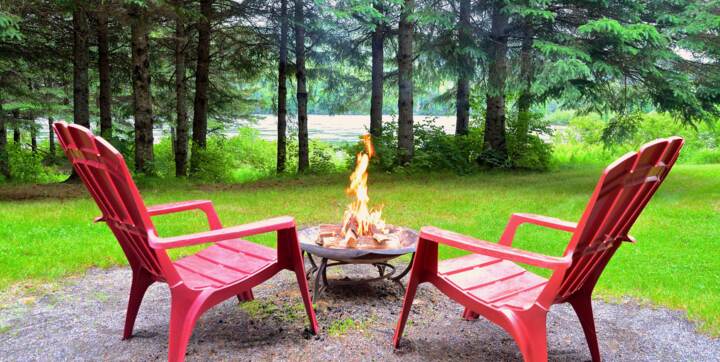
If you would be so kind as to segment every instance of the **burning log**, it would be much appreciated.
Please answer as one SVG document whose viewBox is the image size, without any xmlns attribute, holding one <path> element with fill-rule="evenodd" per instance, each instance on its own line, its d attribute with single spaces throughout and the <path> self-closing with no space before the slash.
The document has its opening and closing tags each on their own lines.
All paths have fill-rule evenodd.
<svg viewBox="0 0 720 362">
<path fill-rule="evenodd" d="M 344 248 L 367 249 L 396 249 L 401 248 L 402 229 L 392 226 L 388 226 L 385 230 L 375 229 L 372 235 L 358 235 L 353 228 L 343 234 L 341 225 L 324 224 L 319 226 L 319 232 L 316 240 L 316 244 L 329 248 Z"/>
</svg>

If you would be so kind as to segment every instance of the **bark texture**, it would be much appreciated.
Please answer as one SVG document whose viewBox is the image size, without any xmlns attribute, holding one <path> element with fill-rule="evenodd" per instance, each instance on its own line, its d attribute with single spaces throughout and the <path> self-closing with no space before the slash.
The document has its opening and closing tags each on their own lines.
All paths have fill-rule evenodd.
<svg viewBox="0 0 720 362">
<path fill-rule="evenodd" d="M 21 139 L 21 135 L 20 124 L 21 123 L 19 111 L 16 109 L 12 111 L 13 117 L 13 143 L 16 145 L 20 146 Z"/>
<path fill-rule="evenodd" d="M 414 148 L 413 119 L 413 29 L 414 25 L 410 18 L 414 8 L 414 0 L 404 0 L 402 11 L 399 24 L 398 49 L 397 61 L 398 63 L 398 86 L 399 90 L 398 99 L 398 162 L 402 165 L 410 163 L 412 160 Z"/>
<path fill-rule="evenodd" d="M 49 153 L 48 158 L 51 163 L 54 163 L 55 161 L 56 146 L 55 145 L 55 135 L 52 126 L 54 121 L 53 117 L 48 117 L 48 135 Z"/>
<path fill-rule="evenodd" d="M 382 19 L 375 23 L 375 28 L 372 34 L 372 56 L 371 85 L 370 124 L 370 132 L 373 137 L 380 137 L 382 134 L 383 94 L 384 96 L 384 43 L 386 31 L 386 24 Z M 384 14 L 384 9 L 379 0 L 377 0 L 372 4 L 379 13 Z"/>
<path fill-rule="evenodd" d="M 7 150 L 7 128 L 5 114 L 2 109 L 2 101 L 0 101 L 0 174 L 6 179 L 10 179 L 11 177 L 9 166 Z"/>
<path fill-rule="evenodd" d="M 202 161 L 199 153 L 206 148 L 208 117 L 208 102 L 209 78 L 211 25 L 210 21 L 212 14 L 212 0 L 202 0 L 200 3 L 201 17 L 196 26 L 198 30 L 198 40 L 194 103 L 193 116 L 192 152 L 191 155 L 191 174 L 196 173 L 198 170 Z"/>
<path fill-rule="evenodd" d="M 526 23 L 523 30 L 523 36 L 520 55 L 520 67 L 521 89 L 518 101 L 518 121 L 517 130 L 520 141 L 524 141 L 528 135 L 530 119 L 530 112 L 533 100 L 531 89 L 534 76 L 534 69 L 532 49 L 533 49 L 533 33 L 532 24 Z"/>
<path fill-rule="evenodd" d="M 110 67 L 109 52 L 108 27 L 108 17 L 106 9 L 102 8 L 96 13 L 97 25 L 98 59 L 99 93 L 98 99 L 100 118 L 100 133 L 102 137 L 108 140 L 112 138 L 111 93 Z"/>
<path fill-rule="evenodd" d="M 149 22 L 148 15 L 142 7 L 132 5 L 128 11 L 131 18 L 131 53 L 134 112 L 135 134 L 135 171 L 143 173 L 152 173 L 153 151 L 153 120 L 150 87 L 149 38 Z"/>
<path fill-rule="evenodd" d="M 501 1 L 496 1 L 493 5 L 491 18 L 491 41 L 490 62 L 488 70 L 488 91 L 486 99 L 486 120 L 484 138 L 484 150 L 493 153 L 495 158 L 507 159 L 506 133 L 505 125 L 506 121 L 505 106 L 505 85 L 507 74 L 507 39 L 508 15 L 502 11 L 503 6 Z"/>
<path fill-rule="evenodd" d="M 75 1 L 73 12 L 73 112 L 74 122 L 86 127 L 90 128 L 89 117 L 89 94 L 88 71 L 89 56 L 88 53 L 88 45 L 89 29 L 86 9 L 80 1 Z"/>
<path fill-rule="evenodd" d="M 174 148 L 175 160 L 175 169 L 176 177 L 183 177 L 187 176 L 187 170 L 189 131 L 186 102 L 187 91 L 186 80 L 186 49 L 188 40 L 185 28 L 185 23 L 182 15 L 178 14 L 176 19 L 175 30 L 175 47 L 174 51 L 175 63 L 175 79 L 176 101 L 176 127 Z M 177 5 L 182 8 L 184 1 L 177 1 Z"/>
<path fill-rule="evenodd" d="M 281 4 L 280 21 L 281 25 L 279 49 L 278 74 L 278 113 L 277 136 L 277 148 L 276 171 L 279 175 L 286 170 L 287 148 L 287 59 L 288 27 L 287 0 L 281 0 Z"/>
<path fill-rule="evenodd" d="M 309 170 L 309 154 L 307 106 L 308 98 L 306 79 L 305 56 L 305 45 L 304 0 L 295 0 L 295 33 L 296 67 L 297 99 L 298 121 L 298 147 L 299 151 L 298 168 L 298 172 L 302 173 Z"/>
<path fill-rule="evenodd" d="M 31 150 L 33 155 L 37 154 L 37 149 L 38 151 L 37 144 L 37 129 L 35 125 L 33 123 L 30 128 L 31 146 Z"/>
<path fill-rule="evenodd" d="M 456 100 L 456 135 L 468 135 L 470 106 L 469 98 L 470 94 L 470 78 L 473 72 L 473 64 L 471 54 L 467 50 L 471 42 L 470 15 L 470 0 L 460 0 L 460 12 L 458 20 L 458 42 L 460 49 L 460 54 L 457 85 Z"/>
</svg>

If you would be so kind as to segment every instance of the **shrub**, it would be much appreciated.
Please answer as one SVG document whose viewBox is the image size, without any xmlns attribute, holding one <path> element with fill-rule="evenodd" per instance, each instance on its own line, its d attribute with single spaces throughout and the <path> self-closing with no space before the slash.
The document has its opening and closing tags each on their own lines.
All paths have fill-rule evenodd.
<svg viewBox="0 0 720 362">
<path fill-rule="evenodd" d="M 33 154 L 31 149 L 14 143 L 8 143 L 6 147 L 8 158 L 8 162 L 12 179 L 9 181 L 21 183 L 40 183 L 57 182 L 64 179 L 65 175 L 53 167 L 48 167 L 43 164 L 43 156 L 40 154 Z"/>
<path fill-rule="evenodd" d="M 507 139 L 508 159 L 506 162 L 510 168 L 532 170 L 548 170 L 552 157 L 552 146 L 541 138 L 540 135 L 549 135 L 551 132 L 547 121 L 542 119 L 542 114 L 536 113 L 529 113 L 521 115 L 514 115 L 508 125 Z"/>
<path fill-rule="evenodd" d="M 227 151 L 232 155 L 234 162 L 236 168 L 246 170 L 253 169 L 257 175 L 269 175 L 275 172 L 276 164 L 276 143 L 261 139 L 259 131 L 247 127 L 243 127 L 238 130 L 238 134 L 228 139 L 226 143 Z"/>
<path fill-rule="evenodd" d="M 329 143 L 317 140 L 309 140 L 309 157 L 310 167 L 308 172 L 314 174 L 324 174 L 336 172 L 347 167 L 346 158 L 338 156 L 338 152 L 343 150 L 345 146 L 341 145 L 335 146 Z M 298 168 L 299 149 L 297 140 L 291 140 L 287 146 L 287 150 L 286 173 L 296 173 Z M 354 163 L 354 154 L 352 158 Z M 273 168 L 275 163 L 273 160 Z"/>
<path fill-rule="evenodd" d="M 607 122 L 603 120 L 596 114 L 592 114 L 573 118 L 566 129 L 556 133 L 554 137 L 554 146 L 553 163 L 559 165 L 583 163 L 604 164 L 612 161 L 620 154 L 638 149 L 643 144 L 658 138 L 673 136 L 682 136 L 685 140 L 685 145 L 682 151 L 678 162 L 699 164 L 720 162 L 720 131 L 711 124 L 703 123 L 693 126 L 683 124 L 668 114 L 651 112 L 643 114 L 634 114 L 630 117 L 622 118 L 614 118 Z M 619 125 L 624 122 L 631 124 Z"/>
<path fill-rule="evenodd" d="M 527 135 L 522 138 L 513 136 L 515 132 L 509 132 L 508 137 L 509 158 L 488 152 L 482 152 L 483 146 L 483 125 L 476 121 L 472 123 L 468 135 L 460 136 L 446 133 L 442 126 L 436 125 L 435 119 L 427 119 L 414 124 L 415 147 L 413 161 L 408 167 L 400 168 L 397 164 L 397 122 L 388 122 L 384 124 L 382 136 L 373 140 L 377 156 L 372 161 L 372 166 L 385 171 L 394 172 L 402 170 L 407 172 L 450 171 L 460 174 L 466 174 L 479 170 L 482 164 L 502 168 L 547 169 L 550 160 L 551 150 L 549 146 L 536 135 Z M 355 163 L 355 155 L 363 149 L 362 143 L 355 143 L 344 148 L 348 156 L 348 167 L 353 167 Z M 533 124 L 532 131 L 537 131 L 542 128 Z"/>
<path fill-rule="evenodd" d="M 232 182 L 232 172 L 234 168 L 234 161 L 231 154 L 226 150 L 225 143 L 225 139 L 221 137 L 208 137 L 205 149 L 194 148 L 190 151 L 198 154 L 198 168 L 195 172 L 193 178 L 197 180 L 209 182 Z"/>
<path fill-rule="evenodd" d="M 268 176 L 275 171 L 276 143 L 260 139 L 258 131 L 248 128 L 240 128 L 237 135 L 228 138 L 224 136 L 212 136 L 207 139 L 207 146 L 205 150 L 194 150 L 200 153 L 200 167 L 193 178 L 206 182 L 243 182 L 257 179 Z M 154 146 L 154 160 L 153 164 L 156 175 L 162 178 L 175 177 L 175 166 L 173 145 L 171 137 L 166 137 Z"/>
<path fill-rule="evenodd" d="M 160 177 L 175 177 L 175 172 L 174 149 L 172 139 L 169 137 L 163 137 L 159 143 L 154 145 L 154 159 L 153 164 L 156 175 Z"/>
</svg>

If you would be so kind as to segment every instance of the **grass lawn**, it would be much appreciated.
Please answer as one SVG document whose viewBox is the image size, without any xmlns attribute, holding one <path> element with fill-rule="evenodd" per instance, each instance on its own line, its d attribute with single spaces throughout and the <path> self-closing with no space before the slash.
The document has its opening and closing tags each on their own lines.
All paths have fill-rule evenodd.
<svg viewBox="0 0 720 362">
<path fill-rule="evenodd" d="M 698 321 L 701 329 L 713 335 L 720 335 L 720 165 L 677 165 L 631 232 L 639 243 L 623 245 L 605 271 L 596 290 L 596 296 L 612 299 L 629 296 L 655 304 L 688 311 L 690 319 Z M 578 221 L 601 171 L 600 167 L 586 167 L 547 173 L 494 173 L 469 176 L 429 175 L 423 177 L 371 175 L 371 196 L 373 204 L 383 204 L 386 222 L 417 228 L 430 224 L 493 241 L 498 239 L 510 214 L 514 212 L 532 212 Z M 90 266 L 107 267 L 126 263 L 120 248 L 105 225 L 91 223 L 98 211 L 91 199 L 76 186 L 34 187 L 5 185 L 0 194 L 0 250 L 0 292 L 18 283 L 38 283 L 81 272 Z M 243 186 L 170 184 L 165 181 L 148 181 L 140 188 L 148 205 L 182 200 L 211 198 L 226 226 L 283 214 L 293 215 L 300 225 L 338 221 L 348 200 L 344 193 L 347 177 L 337 176 L 268 181 Z M 526 226 L 518 234 L 516 246 L 556 255 L 561 254 L 570 237 L 565 233 Z M 203 230 L 206 222 L 200 213 L 190 212 L 155 218 L 158 229 L 163 236 Z M 49 192 L 57 197 L 6 201 Z M 457 250 L 443 249 L 442 257 L 459 256 Z M 267 236 L 252 240 L 272 245 L 273 237 Z M 172 253 L 176 256 L 189 251 L 177 250 Z"/>
</svg>

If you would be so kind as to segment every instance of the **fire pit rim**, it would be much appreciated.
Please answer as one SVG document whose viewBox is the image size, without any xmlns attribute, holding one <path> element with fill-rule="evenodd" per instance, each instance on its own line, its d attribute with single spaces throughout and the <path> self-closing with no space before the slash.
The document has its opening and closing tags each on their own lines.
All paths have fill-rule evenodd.
<svg viewBox="0 0 720 362">
<path fill-rule="evenodd" d="M 313 237 L 313 233 L 319 231 L 319 225 L 312 225 L 298 229 L 298 237 L 300 244 L 302 250 L 314 255 L 334 260 L 357 260 L 361 258 L 365 259 L 376 255 L 381 258 L 388 258 L 387 260 L 403 255 L 415 252 L 419 235 L 417 231 L 406 227 L 394 226 L 411 235 L 412 242 L 407 246 L 401 248 L 387 249 L 366 249 L 344 248 L 330 248 L 319 245 L 315 242 L 317 237 Z"/>
</svg>

